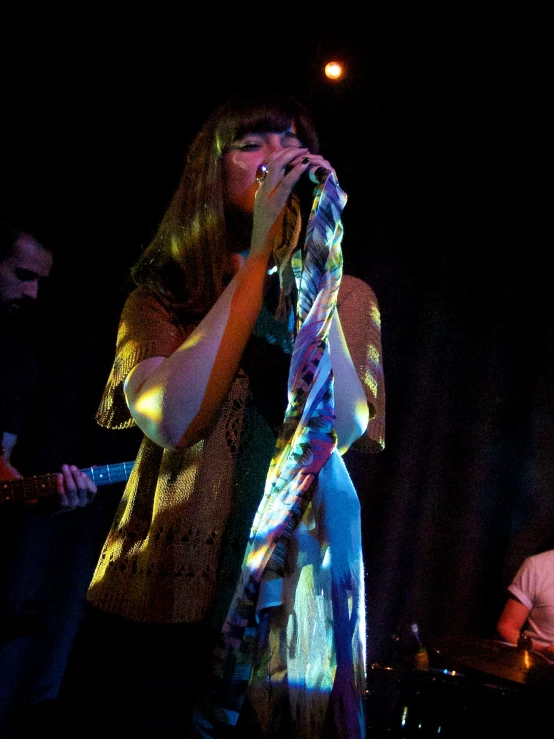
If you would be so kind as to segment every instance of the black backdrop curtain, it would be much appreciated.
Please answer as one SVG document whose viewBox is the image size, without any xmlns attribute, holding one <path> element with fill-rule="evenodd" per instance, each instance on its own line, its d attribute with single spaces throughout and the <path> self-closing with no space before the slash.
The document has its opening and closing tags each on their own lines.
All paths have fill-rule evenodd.
<svg viewBox="0 0 554 739">
<path fill-rule="evenodd" d="M 426 250 L 412 233 L 390 236 L 374 243 L 367 279 L 373 283 L 381 303 L 384 363 L 387 382 L 387 446 L 380 455 L 370 459 L 350 451 L 347 460 L 363 504 L 367 578 L 369 659 L 384 665 L 391 660 L 392 637 L 414 621 L 419 624 L 423 640 L 432 645 L 441 636 L 495 637 L 494 629 L 506 596 L 505 588 L 525 556 L 533 553 L 547 534 L 554 534 L 553 457 L 553 315 L 543 261 L 530 243 L 514 251 L 506 247 L 514 238 L 484 220 L 445 236 L 427 235 Z"/>
</svg>

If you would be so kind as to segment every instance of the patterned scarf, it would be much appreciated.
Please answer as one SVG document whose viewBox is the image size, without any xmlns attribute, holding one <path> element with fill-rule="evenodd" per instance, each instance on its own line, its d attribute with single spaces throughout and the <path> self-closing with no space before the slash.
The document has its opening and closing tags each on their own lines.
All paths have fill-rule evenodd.
<svg viewBox="0 0 554 739">
<path fill-rule="evenodd" d="M 281 281 L 281 301 L 278 311 L 285 315 L 291 305 L 291 297 L 296 287 L 295 336 L 288 383 L 288 405 L 267 476 L 264 494 L 253 523 L 239 581 L 214 654 L 215 664 L 210 691 L 205 704 L 195 716 L 196 727 L 202 737 L 229 737 L 238 719 L 260 649 L 262 623 L 259 617 L 259 599 L 262 585 L 284 576 L 291 538 L 306 514 L 318 485 L 318 475 L 327 462 L 338 459 L 339 468 L 342 461 L 336 450 L 333 378 L 329 357 L 328 337 L 342 275 L 342 229 L 341 216 L 347 197 L 331 172 L 314 190 L 314 199 L 307 225 L 304 249 L 291 252 L 290 240 L 285 239 L 285 253 L 274 252 Z M 298 201 L 292 198 L 292 219 L 285 228 L 296 232 L 295 248 L 298 236 Z M 344 638 L 334 633 L 336 663 L 332 672 L 341 673 L 340 643 Z M 340 596 L 341 585 L 333 583 L 334 595 Z M 352 647 L 347 646 L 347 661 L 352 661 Z M 333 602 L 333 613 L 340 618 L 337 607 Z M 364 585 L 357 592 L 358 602 Z M 351 736 L 362 736 L 363 731 L 357 732 Z M 353 607 L 358 612 L 359 603 Z"/>
</svg>

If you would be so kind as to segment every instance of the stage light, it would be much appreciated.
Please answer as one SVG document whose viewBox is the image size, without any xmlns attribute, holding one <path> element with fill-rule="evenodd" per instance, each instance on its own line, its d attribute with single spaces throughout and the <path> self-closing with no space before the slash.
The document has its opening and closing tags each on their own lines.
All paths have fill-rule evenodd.
<svg viewBox="0 0 554 739">
<path fill-rule="evenodd" d="M 327 78 L 331 80 L 337 80 L 341 79 L 344 75 L 344 70 L 343 65 L 339 62 L 335 61 L 331 61 L 326 64 L 324 71 Z"/>
</svg>

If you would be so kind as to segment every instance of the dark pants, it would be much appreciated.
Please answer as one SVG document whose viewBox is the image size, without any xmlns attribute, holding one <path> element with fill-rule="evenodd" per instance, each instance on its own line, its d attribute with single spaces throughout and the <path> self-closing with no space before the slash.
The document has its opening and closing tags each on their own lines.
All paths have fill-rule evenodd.
<svg viewBox="0 0 554 739">
<path fill-rule="evenodd" d="M 58 736 L 72 736 L 86 728 L 89 734 L 105 737 L 138 736 L 167 737 L 172 736 L 191 737 L 191 718 L 194 695 L 205 683 L 209 670 L 213 636 L 204 626 L 193 624 L 163 624 L 139 623 L 104 613 L 88 605 L 71 653 L 59 695 L 57 710 L 59 721 Z"/>
</svg>

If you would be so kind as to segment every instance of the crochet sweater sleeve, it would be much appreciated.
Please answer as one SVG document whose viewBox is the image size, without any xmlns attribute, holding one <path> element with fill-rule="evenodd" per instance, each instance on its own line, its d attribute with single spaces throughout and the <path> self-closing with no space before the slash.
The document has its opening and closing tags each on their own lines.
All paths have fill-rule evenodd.
<svg viewBox="0 0 554 739">
<path fill-rule="evenodd" d="M 142 288 L 137 288 L 128 297 L 123 308 L 118 329 L 115 358 L 96 415 L 97 424 L 112 429 L 125 429 L 136 425 L 130 413 L 125 400 L 123 389 L 125 379 L 132 368 L 145 359 L 155 356 L 168 357 L 178 348 L 192 330 L 193 326 L 186 329 L 179 325 L 172 311 L 157 296 Z"/>
</svg>

